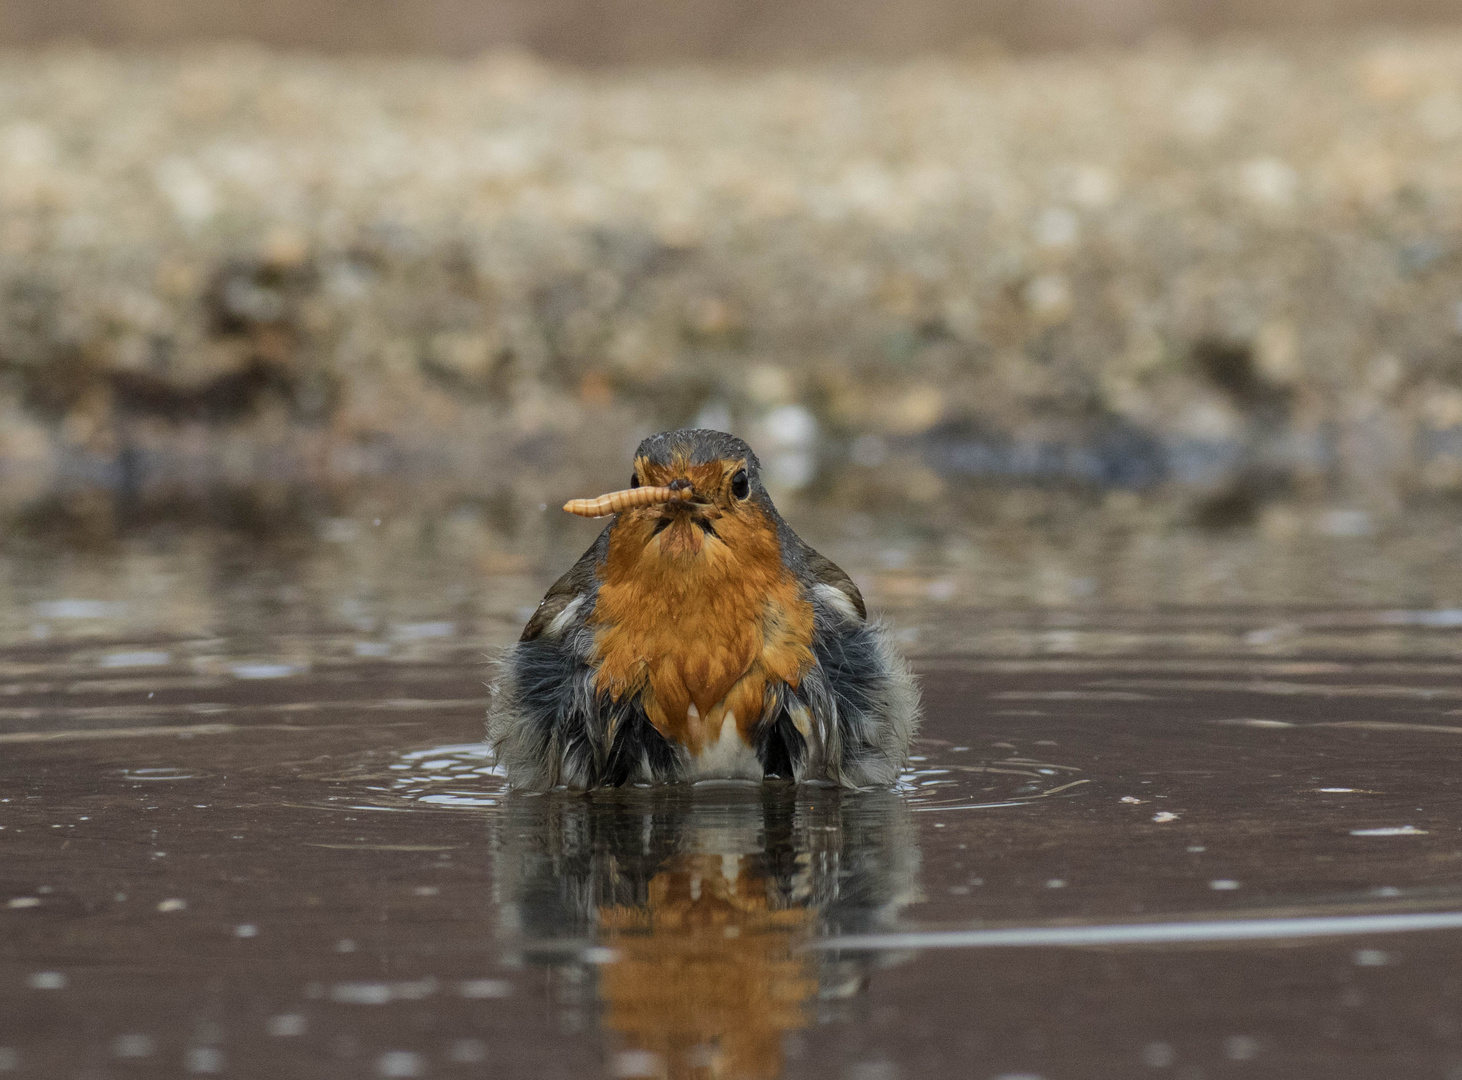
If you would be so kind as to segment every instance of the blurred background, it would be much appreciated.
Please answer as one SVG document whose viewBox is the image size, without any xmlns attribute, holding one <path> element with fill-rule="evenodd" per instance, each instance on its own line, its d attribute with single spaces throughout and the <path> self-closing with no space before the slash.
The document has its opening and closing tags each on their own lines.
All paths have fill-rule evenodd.
<svg viewBox="0 0 1462 1080">
<path fill-rule="evenodd" d="M 1029 51 L 1140 44 L 1162 35 L 1199 39 L 1257 30 L 1304 34 L 1371 27 L 1437 28 L 1458 19 L 1456 0 L 1307 0 L 1281 5 L 1250 0 L 954 0 L 792 0 L 778 4 L 755 0 L 620 0 L 614 3 L 579 0 L 316 0 L 223 5 L 193 0 L 13 0 L 0 13 L 0 32 L 7 44 L 29 46 L 80 40 L 102 46 L 168 46 L 220 39 L 247 40 L 275 48 L 341 53 L 362 51 L 469 57 L 486 50 L 517 48 L 551 61 L 590 65 L 657 64 L 728 60 L 798 62 L 812 58 L 883 59 L 944 53 L 972 47 Z"/>
<path fill-rule="evenodd" d="M 1462 6 L 1445 0 L 1192 3 L 1179 0 L 839 0 L 275 2 L 223 6 L 194 0 L 12 0 L 0 7 L 0 357 L 0 632 L 16 640 L 142 618 L 173 633 L 284 613 L 378 627 L 453 614 L 502 635 L 594 534 L 555 507 L 624 483 L 634 443 L 654 430 L 695 423 L 742 433 L 761 453 L 779 506 L 885 605 L 1457 604 L 1462 483 Z"/>
</svg>

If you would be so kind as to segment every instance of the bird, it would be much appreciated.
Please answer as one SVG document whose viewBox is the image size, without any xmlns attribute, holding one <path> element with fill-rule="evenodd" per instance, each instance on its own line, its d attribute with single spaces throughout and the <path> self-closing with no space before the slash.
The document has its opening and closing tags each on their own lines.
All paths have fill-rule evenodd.
<svg viewBox="0 0 1462 1080">
<path fill-rule="evenodd" d="M 595 499 L 570 501 L 564 510 L 586 517 L 613 517 L 584 555 L 549 588 L 516 642 L 501 656 L 488 707 L 487 738 L 511 788 L 530 791 L 672 785 L 710 780 L 787 781 L 850 788 L 886 788 L 896 784 L 921 718 L 918 686 L 887 625 L 870 619 L 860 590 L 846 572 L 804 542 L 778 513 L 764 485 L 760 462 L 748 444 L 734 435 L 706 429 L 679 429 L 646 437 L 634 454 L 630 487 Z"/>
</svg>

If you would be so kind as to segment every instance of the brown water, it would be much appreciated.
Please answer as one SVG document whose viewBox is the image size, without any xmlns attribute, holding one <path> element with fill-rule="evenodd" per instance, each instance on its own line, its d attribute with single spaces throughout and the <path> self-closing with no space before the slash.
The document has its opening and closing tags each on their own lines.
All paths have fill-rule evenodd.
<svg viewBox="0 0 1462 1080">
<path fill-rule="evenodd" d="M 392 560 L 369 537 L 420 529 L 385 508 L 301 529 L 294 540 L 188 530 L 12 550 L 0 667 L 0 1072 L 22 1077 L 843 1077 L 860 1080 L 912 1077 L 1462 1077 L 1462 795 L 1454 762 L 1462 737 L 1462 613 L 1447 604 L 1444 564 L 1415 558 L 1389 582 L 1344 604 L 1134 606 L 1118 602 L 1140 567 L 1206 565 L 1216 587 L 1237 593 L 1303 565 L 1384 566 L 1392 545 L 1352 536 L 1286 555 L 1258 535 L 1141 537 L 1091 562 L 1095 586 L 1072 586 L 1085 556 L 1053 539 L 1074 597 L 1041 598 L 1057 577 L 1035 534 L 998 575 L 988 534 L 814 536 L 845 560 L 904 631 L 924 683 L 928 720 L 901 790 L 881 794 L 727 784 L 587 797 L 508 795 L 481 744 L 487 652 L 506 636 L 562 555 L 588 538 L 479 542 L 449 514 L 431 527 L 431 558 Z M 970 603 L 975 588 L 1016 598 L 1004 607 Z"/>
</svg>

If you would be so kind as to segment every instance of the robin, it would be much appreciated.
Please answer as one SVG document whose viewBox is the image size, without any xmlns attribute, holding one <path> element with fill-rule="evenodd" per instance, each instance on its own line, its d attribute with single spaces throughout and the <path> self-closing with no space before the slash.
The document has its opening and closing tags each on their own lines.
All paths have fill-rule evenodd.
<svg viewBox="0 0 1462 1080">
<path fill-rule="evenodd" d="M 711 430 L 678 430 L 649 437 L 637 449 L 629 489 L 566 504 L 568 513 L 613 519 L 579 561 L 551 587 L 506 657 L 489 706 L 488 736 L 512 786 L 533 790 L 675 783 L 717 778 L 760 780 L 771 777 L 852 787 L 887 787 L 899 776 L 919 717 L 919 696 L 912 675 L 881 624 L 869 621 L 861 592 L 845 572 L 803 542 L 780 516 L 762 484 L 759 461 L 745 441 Z"/>
</svg>

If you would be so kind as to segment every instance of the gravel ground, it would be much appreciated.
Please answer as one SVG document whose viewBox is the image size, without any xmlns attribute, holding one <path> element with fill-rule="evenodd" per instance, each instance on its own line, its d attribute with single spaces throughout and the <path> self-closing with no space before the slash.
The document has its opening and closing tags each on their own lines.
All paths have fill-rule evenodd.
<svg viewBox="0 0 1462 1080">
<path fill-rule="evenodd" d="M 65 50 L 0 58 L 0 455 L 6 491 L 34 492 L 77 480 L 124 485 L 402 472 L 476 478 L 491 470 L 600 476 L 644 430 L 698 420 L 751 435 L 779 487 L 838 501 L 935 500 L 962 478 L 1129 487 L 1167 484 L 1211 493 L 1212 514 L 1244 513 L 1245 492 L 1303 491 L 1392 511 L 1419 495 L 1462 491 L 1462 35 L 1278 45 L 1155 46 L 1119 53 L 772 70 L 651 69 L 589 75 L 506 56 L 474 62 L 329 60 L 237 50 L 148 56 Z"/>
</svg>

